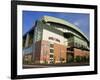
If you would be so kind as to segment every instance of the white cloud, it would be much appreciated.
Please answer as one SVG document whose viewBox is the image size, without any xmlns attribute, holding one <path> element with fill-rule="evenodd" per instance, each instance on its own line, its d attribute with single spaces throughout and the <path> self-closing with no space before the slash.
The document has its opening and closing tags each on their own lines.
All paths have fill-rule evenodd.
<svg viewBox="0 0 100 80">
<path fill-rule="evenodd" d="M 80 24 L 77 20 L 75 23 L 74 21 L 74 25 L 78 26 L 79 28 Z"/>
</svg>

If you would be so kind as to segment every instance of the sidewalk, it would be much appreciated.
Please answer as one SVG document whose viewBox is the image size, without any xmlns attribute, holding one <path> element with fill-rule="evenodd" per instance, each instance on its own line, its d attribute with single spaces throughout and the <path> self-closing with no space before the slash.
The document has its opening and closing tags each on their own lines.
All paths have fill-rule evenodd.
<svg viewBox="0 0 100 80">
<path fill-rule="evenodd" d="M 42 68 L 55 67 L 67 67 L 71 66 L 69 67 L 78 66 L 89 66 L 89 63 L 69 63 L 65 64 L 31 64 L 29 65 L 25 64 L 24 63 L 23 68 Z"/>
</svg>

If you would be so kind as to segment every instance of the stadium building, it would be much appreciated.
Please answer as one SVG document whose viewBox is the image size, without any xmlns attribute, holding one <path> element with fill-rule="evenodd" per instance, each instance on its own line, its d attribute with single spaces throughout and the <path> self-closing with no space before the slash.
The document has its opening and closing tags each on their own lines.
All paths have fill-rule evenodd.
<svg viewBox="0 0 100 80">
<path fill-rule="evenodd" d="M 50 64 L 65 63 L 81 61 L 85 58 L 85 59 L 89 59 L 89 41 L 88 39 L 80 29 L 78 29 L 78 27 L 72 24 L 65 20 L 58 18 L 50 16 L 43 16 L 42 18 L 36 21 L 35 26 L 32 27 L 27 33 L 23 35 L 23 62 L 25 62 L 25 61 L 30 63 L 43 64 Z"/>
</svg>

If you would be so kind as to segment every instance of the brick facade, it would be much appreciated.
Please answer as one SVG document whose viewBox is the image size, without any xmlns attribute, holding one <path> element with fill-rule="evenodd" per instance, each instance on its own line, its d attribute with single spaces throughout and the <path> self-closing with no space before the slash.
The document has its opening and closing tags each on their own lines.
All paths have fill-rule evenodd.
<svg viewBox="0 0 100 80">
<path fill-rule="evenodd" d="M 67 57 L 66 52 L 66 47 L 62 45 L 58 44 L 55 43 L 54 46 L 54 55 L 55 63 L 65 63 L 66 61 L 66 55 Z"/>
<path fill-rule="evenodd" d="M 74 54 L 75 58 L 77 56 L 89 56 L 89 51 L 84 50 L 80 49 L 74 48 Z"/>
</svg>

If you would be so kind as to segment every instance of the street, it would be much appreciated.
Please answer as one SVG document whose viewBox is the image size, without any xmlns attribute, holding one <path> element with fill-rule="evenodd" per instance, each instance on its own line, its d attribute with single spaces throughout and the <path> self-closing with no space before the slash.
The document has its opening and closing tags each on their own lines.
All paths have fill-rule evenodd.
<svg viewBox="0 0 100 80">
<path fill-rule="evenodd" d="M 65 64 L 29 64 L 31 65 L 27 64 L 24 64 L 23 66 L 24 70 L 26 68 L 42 68 L 55 67 L 66 67 L 64 66 L 68 67 L 71 66 L 69 67 L 78 66 L 89 66 L 89 63 L 69 63 Z"/>
</svg>

